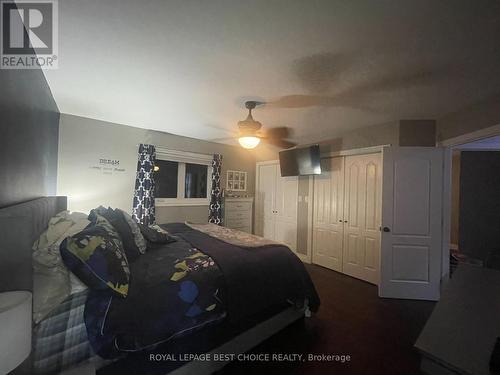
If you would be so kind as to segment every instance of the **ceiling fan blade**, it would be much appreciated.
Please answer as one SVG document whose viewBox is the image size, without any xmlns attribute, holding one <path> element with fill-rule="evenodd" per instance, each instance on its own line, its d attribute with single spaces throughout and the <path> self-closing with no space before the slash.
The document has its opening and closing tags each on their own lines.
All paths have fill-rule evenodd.
<svg viewBox="0 0 500 375">
<path fill-rule="evenodd" d="M 220 142 L 224 141 L 233 140 L 236 138 L 234 137 L 227 137 L 223 138 L 217 138 L 207 140 L 210 142 Z"/>
<path fill-rule="evenodd" d="M 205 124 L 205 126 L 215 129 L 216 129 L 227 134 L 230 134 L 234 136 L 237 136 L 238 132 L 233 129 L 229 129 L 215 125 L 209 124 Z"/>
<path fill-rule="evenodd" d="M 291 130 L 287 127 L 277 127 L 273 128 L 267 128 L 267 129 L 263 131 L 263 137 L 268 138 L 279 138 L 283 139 L 288 138 L 291 136 Z"/>
<path fill-rule="evenodd" d="M 262 141 L 269 144 L 279 147 L 283 149 L 287 149 L 296 146 L 297 144 L 283 139 L 277 138 L 263 138 Z"/>
<path fill-rule="evenodd" d="M 315 106 L 335 106 L 335 98 L 326 96 L 314 95 L 286 95 L 288 96 L 283 96 L 267 104 L 268 107 L 283 108 L 303 108 Z"/>
</svg>

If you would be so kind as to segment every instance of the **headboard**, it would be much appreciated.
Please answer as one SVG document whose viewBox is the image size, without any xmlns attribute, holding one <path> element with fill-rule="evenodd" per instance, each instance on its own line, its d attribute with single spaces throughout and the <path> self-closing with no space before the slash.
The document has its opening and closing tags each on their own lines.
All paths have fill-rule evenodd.
<svg viewBox="0 0 500 375">
<path fill-rule="evenodd" d="M 49 220 L 58 213 L 67 209 L 67 198 L 62 196 L 57 197 L 44 197 L 0 209 L 0 292 L 12 290 L 27 290 L 32 291 L 33 287 L 32 256 L 32 247 L 34 242 L 39 236 L 47 228 Z"/>
</svg>

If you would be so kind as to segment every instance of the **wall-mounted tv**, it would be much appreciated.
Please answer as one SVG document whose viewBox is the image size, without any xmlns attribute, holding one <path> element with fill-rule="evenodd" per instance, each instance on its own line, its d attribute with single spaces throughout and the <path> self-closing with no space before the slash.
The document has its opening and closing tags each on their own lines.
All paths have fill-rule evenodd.
<svg viewBox="0 0 500 375">
<path fill-rule="evenodd" d="M 309 175 L 314 175 L 321 174 L 320 157 L 320 153 L 319 144 L 306 147 L 301 147 L 280 151 L 279 155 L 281 174 L 282 177 L 290 176 Z"/>
</svg>

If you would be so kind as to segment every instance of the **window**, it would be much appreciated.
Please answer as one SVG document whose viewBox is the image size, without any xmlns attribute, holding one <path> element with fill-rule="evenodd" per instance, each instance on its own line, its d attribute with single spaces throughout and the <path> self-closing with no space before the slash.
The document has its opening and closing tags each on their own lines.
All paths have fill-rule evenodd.
<svg viewBox="0 0 500 375">
<path fill-rule="evenodd" d="M 207 198 L 207 175 L 208 167 L 207 165 L 193 164 L 186 164 L 185 177 L 185 198 Z"/>
<path fill-rule="evenodd" d="M 155 197 L 168 198 L 177 198 L 178 170 L 178 164 L 177 162 L 162 160 L 156 160 L 155 166 L 157 167 L 154 174 L 155 182 Z"/>
<path fill-rule="evenodd" d="M 207 155 L 167 150 L 163 150 L 157 147 L 157 158 L 155 166 L 155 205 L 160 206 L 209 205 L 209 192 L 212 170 L 211 165 L 212 155 Z"/>
</svg>

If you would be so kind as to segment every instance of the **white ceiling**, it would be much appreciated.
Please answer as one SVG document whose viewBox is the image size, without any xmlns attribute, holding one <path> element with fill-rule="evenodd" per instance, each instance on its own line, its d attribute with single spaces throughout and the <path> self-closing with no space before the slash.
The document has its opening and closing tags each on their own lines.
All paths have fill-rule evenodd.
<svg viewBox="0 0 500 375">
<path fill-rule="evenodd" d="M 365 0 L 283 1 L 157 0 L 59 0 L 59 70 L 44 72 L 61 112 L 208 140 L 229 135 L 222 129 L 235 130 L 237 121 L 246 117 L 243 102 L 249 99 L 261 99 L 275 103 L 255 110 L 254 117 L 268 127 L 287 125 L 294 129 L 294 138 L 303 143 L 332 138 L 351 129 L 402 119 L 436 118 L 500 92 L 500 1 L 476 0 Z"/>
</svg>

